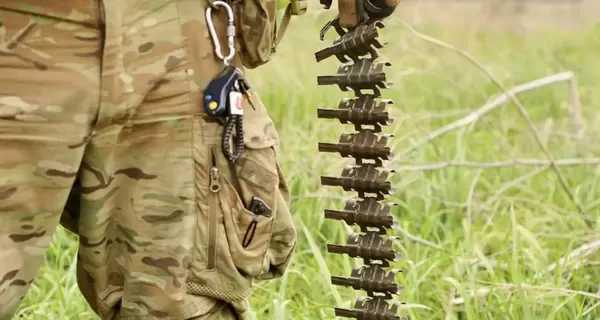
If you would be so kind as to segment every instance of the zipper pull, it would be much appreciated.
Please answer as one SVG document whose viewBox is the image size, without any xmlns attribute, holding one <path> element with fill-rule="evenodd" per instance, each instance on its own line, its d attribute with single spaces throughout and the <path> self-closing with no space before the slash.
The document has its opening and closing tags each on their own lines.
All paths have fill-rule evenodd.
<svg viewBox="0 0 600 320">
<path fill-rule="evenodd" d="M 217 192 L 220 190 L 219 175 L 219 170 L 218 168 L 213 166 L 210 170 L 210 182 L 209 187 L 211 191 L 216 193 Z"/>
</svg>

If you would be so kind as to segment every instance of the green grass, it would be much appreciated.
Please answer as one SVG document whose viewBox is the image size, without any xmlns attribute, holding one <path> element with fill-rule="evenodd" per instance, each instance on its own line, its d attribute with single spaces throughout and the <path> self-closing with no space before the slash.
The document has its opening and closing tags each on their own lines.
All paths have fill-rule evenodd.
<svg viewBox="0 0 600 320">
<path fill-rule="evenodd" d="M 405 270 L 400 280 L 406 288 L 400 299 L 407 302 L 407 312 L 415 319 L 599 319 L 600 312 L 591 307 L 599 300 L 592 297 L 600 290 L 600 271 L 594 267 L 582 267 L 567 274 L 568 266 L 560 265 L 552 272 L 547 272 L 548 266 L 581 245 L 596 239 L 599 230 L 588 227 L 560 186 L 553 171 L 529 167 L 513 167 L 484 170 L 457 168 L 420 172 L 398 172 L 393 179 L 398 188 L 391 200 L 400 204 L 395 214 L 401 226 L 409 233 L 444 247 L 436 249 L 406 240 L 400 244 L 405 258 L 396 266 Z M 335 155 L 317 153 L 317 141 L 336 141 L 341 132 L 353 130 L 336 122 L 316 119 L 316 109 L 324 106 L 335 108 L 343 94 L 335 87 L 317 87 L 315 76 L 336 72 L 337 61 L 314 63 L 313 53 L 325 44 L 318 41 L 318 29 L 330 15 L 296 18 L 274 61 L 265 67 L 249 72 L 251 82 L 260 92 L 282 135 L 282 162 L 294 195 L 292 207 L 299 232 L 300 242 L 293 265 L 282 280 L 259 284 L 251 301 L 258 319 L 334 319 L 333 306 L 349 307 L 355 299 L 355 292 L 330 285 L 329 275 L 348 275 L 356 262 L 349 258 L 326 253 L 326 243 L 345 243 L 345 230 L 341 222 L 323 220 L 323 208 L 339 208 L 350 193 L 319 186 L 319 175 L 338 175 L 346 161 Z M 500 91 L 483 73 L 455 54 L 417 39 L 398 23 L 390 21 L 383 33 L 390 45 L 381 52 L 393 65 L 387 71 L 395 86 L 383 94 L 395 101 L 394 150 L 400 154 L 431 131 L 464 116 Z M 578 31 L 540 30 L 530 31 L 525 35 L 499 30 L 475 32 L 424 24 L 416 27 L 421 31 L 455 45 L 473 55 L 508 87 L 565 70 L 572 70 L 577 75 L 587 128 L 585 155 L 591 157 L 600 151 L 597 141 L 600 119 L 595 109 L 600 101 L 600 65 L 597 61 L 600 50 L 600 28 L 592 26 Z M 543 154 L 514 105 L 506 104 L 473 124 L 447 134 L 399 161 L 419 162 L 462 161 L 498 161 L 516 158 L 543 158 Z M 55 236 L 44 266 L 18 313 L 28 319 L 95 319 L 78 291 L 74 273 L 75 239 L 61 229 Z M 519 96 L 553 156 L 558 159 L 580 156 L 571 136 L 572 128 L 566 107 L 569 97 L 566 84 L 557 84 Z M 600 186 L 596 166 L 561 167 L 572 191 L 592 221 L 598 219 Z M 500 288 L 487 296 L 469 299 L 449 312 L 452 291 L 461 296 L 479 288 Z M 591 262 L 600 257 L 593 255 L 587 258 Z M 522 285 L 507 289 L 506 284 Z"/>
</svg>

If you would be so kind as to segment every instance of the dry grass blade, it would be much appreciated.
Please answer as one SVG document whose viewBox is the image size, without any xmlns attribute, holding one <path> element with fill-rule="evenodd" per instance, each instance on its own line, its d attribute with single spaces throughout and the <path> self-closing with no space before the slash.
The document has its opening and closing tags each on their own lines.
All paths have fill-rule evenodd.
<svg viewBox="0 0 600 320">
<path fill-rule="evenodd" d="M 585 310 L 582 315 L 585 316 L 586 316 L 592 312 L 593 311 L 600 306 L 600 301 L 598 302 L 597 302 L 592 305 Z M 600 294 L 600 291 L 596 293 L 599 294 Z"/>
<path fill-rule="evenodd" d="M 418 237 L 411 234 L 398 225 L 394 225 L 393 230 L 400 232 L 403 235 L 408 239 L 413 242 L 427 246 L 432 248 L 440 250 L 444 248 L 442 246 L 437 244 Z"/>
<path fill-rule="evenodd" d="M 304 224 L 302 223 L 302 229 L 314 258 L 318 264 L 320 268 L 329 278 L 331 274 L 323 256 L 320 249 L 314 240 L 311 234 Z M 337 305 L 341 305 L 343 302 L 342 298 L 336 287 L 328 281 L 330 291 L 334 297 Z"/>
<path fill-rule="evenodd" d="M 530 179 L 539 174 L 548 170 L 548 167 L 540 167 L 542 168 L 537 168 L 515 179 L 509 181 L 500 186 L 496 191 L 487 201 L 478 207 L 478 213 L 487 208 L 503 194 L 508 190 L 513 188 Z"/>
</svg>

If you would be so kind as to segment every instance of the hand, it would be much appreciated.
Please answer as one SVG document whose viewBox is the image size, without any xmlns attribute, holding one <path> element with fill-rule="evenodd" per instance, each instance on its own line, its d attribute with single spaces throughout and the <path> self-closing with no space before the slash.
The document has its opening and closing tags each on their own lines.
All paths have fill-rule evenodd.
<svg viewBox="0 0 600 320">
<path fill-rule="evenodd" d="M 363 11 L 368 15 L 370 20 L 378 20 L 383 19 L 391 15 L 395 10 L 397 6 L 402 0 L 338 0 L 338 6 L 340 26 L 347 29 L 356 27 L 362 20 L 358 13 L 357 5 L 363 4 Z"/>
</svg>

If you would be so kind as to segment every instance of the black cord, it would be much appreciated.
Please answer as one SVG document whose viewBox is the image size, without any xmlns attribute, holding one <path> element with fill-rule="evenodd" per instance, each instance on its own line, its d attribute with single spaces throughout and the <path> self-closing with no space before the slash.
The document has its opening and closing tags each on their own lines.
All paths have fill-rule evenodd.
<svg viewBox="0 0 600 320">
<path fill-rule="evenodd" d="M 255 234 L 257 228 L 258 220 L 258 215 L 255 214 L 252 221 L 248 227 L 246 231 L 242 240 L 242 247 L 245 248 L 249 246 Z"/>
<path fill-rule="evenodd" d="M 244 148 L 243 133 L 243 117 L 240 115 L 230 115 L 223 132 L 222 142 L 222 146 L 223 152 L 226 157 L 229 161 L 233 162 L 240 157 L 242 153 Z M 234 150 L 232 153 L 231 147 L 232 139 L 234 146 Z M 235 138 L 233 136 L 235 130 Z"/>
</svg>

